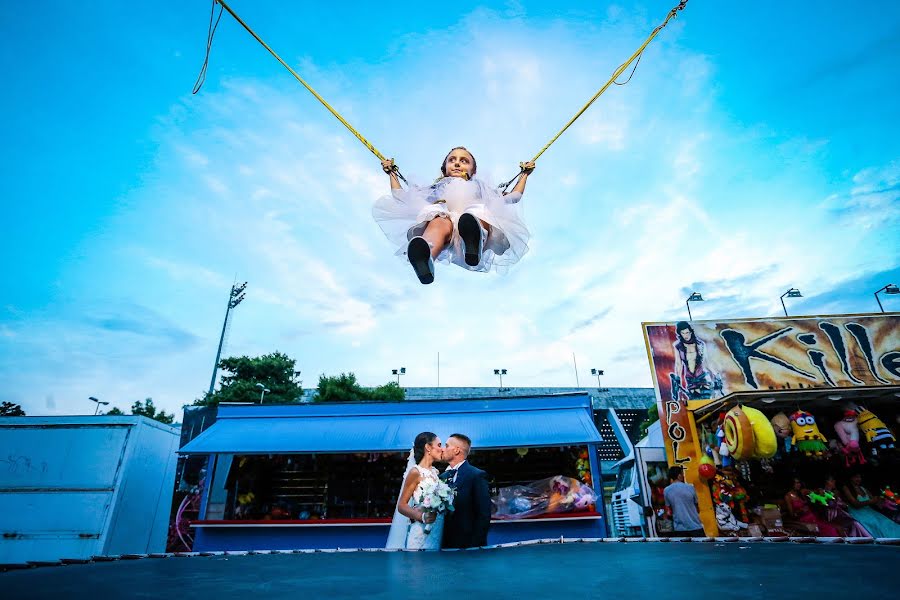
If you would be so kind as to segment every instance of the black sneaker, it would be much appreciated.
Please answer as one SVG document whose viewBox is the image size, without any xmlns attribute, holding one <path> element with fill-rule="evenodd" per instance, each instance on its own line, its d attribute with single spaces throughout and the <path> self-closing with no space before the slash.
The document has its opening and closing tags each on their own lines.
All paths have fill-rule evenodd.
<svg viewBox="0 0 900 600">
<path fill-rule="evenodd" d="M 467 265 L 474 267 L 480 265 L 482 254 L 483 230 L 477 218 L 473 214 L 465 213 L 459 217 L 457 226 L 459 235 L 463 242 L 464 246 L 465 261 Z"/>
<path fill-rule="evenodd" d="M 419 236 L 410 240 L 407 250 L 407 256 L 419 280 L 423 284 L 430 284 L 435 280 L 434 271 L 434 264 L 431 255 L 431 249 L 427 241 L 423 237 Z"/>
</svg>

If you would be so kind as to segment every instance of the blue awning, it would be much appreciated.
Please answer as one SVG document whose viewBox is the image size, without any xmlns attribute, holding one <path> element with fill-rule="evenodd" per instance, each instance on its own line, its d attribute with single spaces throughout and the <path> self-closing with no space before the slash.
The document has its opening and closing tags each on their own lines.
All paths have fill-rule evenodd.
<svg viewBox="0 0 900 600">
<path fill-rule="evenodd" d="M 432 430 L 444 439 L 456 432 L 468 435 L 477 449 L 576 445 L 600 443 L 602 439 L 594 424 L 588 394 L 560 397 L 475 401 L 411 402 L 387 404 L 353 404 L 221 407 L 217 422 L 180 450 L 184 454 L 211 454 L 379 452 L 409 450 L 417 433 Z"/>
</svg>

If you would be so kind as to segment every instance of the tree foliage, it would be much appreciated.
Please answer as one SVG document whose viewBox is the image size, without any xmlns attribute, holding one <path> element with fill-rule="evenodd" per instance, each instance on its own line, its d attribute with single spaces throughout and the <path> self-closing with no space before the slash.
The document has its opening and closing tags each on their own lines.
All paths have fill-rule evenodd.
<svg viewBox="0 0 900 600">
<path fill-rule="evenodd" d="M 225 358 L 220 361 L 219 367 L 225 374 L 221 379 L 220 388 L 211 394 L 207 393 L 201 398 L 195 401 L 194 405 L 213 405 L 223 402 L 245 402 L 256 403 L 260 402 L 261 390 L 256 384 L 261 384 L 269 390 L 264 397 L 264 404 L 285 404 L 299 402 L 302 395 L 302 387 L 297 379 L 299 372 L 295 371 L 296 361 L 285 354 L 276 352 L 257 357 L 242 356 Z"/>
<path fill-rule="evenodd" d="M 639 429 L 640 433 L 639 437 L 641 438 L 645 437 L 650 426 L 659 420 L 658 407 L 656 403 L 655 403 L 647 409 L 647 418 L 641 424 Z"/>
<path fill-rule="evenodd" d="M 331 402 L 364 401 L 383 402 L 402 401 L 405 397 L 405 391 L 395 381 L 387 384 L 373 388 L 364 388 L 359 384 L 354 373 L 343 373 L 338 376 L 320 376 L 318 386 L 318 394 L 314 401 L 324 403 Z"/>
<path fill-rule="evenodd" d="M 168 414 L 161 410 L 157 410 L 153 402 L 152 398 L 147 398 L 144 402 L 138 401 L 134 402 L 131 409 L 133 415 L 144 416 L 158 421 L 165 424 L 172 424 L 174 421 L 174 414 Z"/>
<path fill-rule="evenodd" d="M 0 406 L 0 416 L 6 416 L 10 417 L 15 416 L 26 416 L 25 412 L 20 405 L 8 401 L 4 401 Z"/>
<path fill-rule="evenodd" d="M 108 411 L 104 414 L 108 416 L 124 416 L 125 414 L 122 410 L 117 407 L 113 407 Z"/>
</svg>

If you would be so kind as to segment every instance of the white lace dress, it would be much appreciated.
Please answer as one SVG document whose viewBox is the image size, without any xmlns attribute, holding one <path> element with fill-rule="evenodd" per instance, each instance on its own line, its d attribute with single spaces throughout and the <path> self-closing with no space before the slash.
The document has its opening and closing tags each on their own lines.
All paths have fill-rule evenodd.
<svg viewBox="0 0 900 600">
<path fill-rule="evenodd" d="M 440 550 L 443 533 L 444 517 L 444 513 L 439 513 L 434 523 L 431 524 L 430 532 L 426 533 L 424 524 L 420 522 L 412 522 L 407 533 L 405 548 L 413 549 Z M 433 467 L 427 469 L 417 466 L 415 467 L 419 472 L 422 480 L 428 479 L 439 480 L 439 475 L 437 469 Z"/>
<path fill-rule="evenodd" d="M 522 197 L 521 193 L 512 193 L 504 196 L 491 186 L 477 178 L 468 181 L 457 177 L 443 177 L 430 186 L 411 185 L 405 189 L 398 189 L 378 199 L 373 207 L 373 217 L 390 241 L 399 247 L 397 254 L 405 259 L 409 240 L 422 234 L 430 221 L 439 217 L 449 218 L 453 224 L 453 233 L 449 244 L 436 260 L 452 263 L 473 271 L 504 271 L 519 260 L 527 252 L 530 233 L 519 213 L 518 204 Z M 478 266 L 472 267 L 465 264 L 463 243 L 457 231 L 458 218 L 465 213 L 470 213 L 490 226 L 490 232 L 484 244 L 482 259 Z"/>
</svg>

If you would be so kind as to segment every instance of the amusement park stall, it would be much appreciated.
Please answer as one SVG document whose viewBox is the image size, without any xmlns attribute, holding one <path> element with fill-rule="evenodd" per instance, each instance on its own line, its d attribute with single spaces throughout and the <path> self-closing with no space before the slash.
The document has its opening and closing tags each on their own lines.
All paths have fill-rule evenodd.
<svg viewBox="0 0 900 600">
<path fill-rule="evenodd" d="M 199 517 L 194 523 L 194 551 L 217 550 L 384 547 L 409 450 L 417 433 L 432 430 L 444 440 L 452 433 L 462 433 L 474 440 L 470 462 L 489 473 L 496 508 L 488 543 L 550 537 L 603 537 L 607 530 L 602 502 L 526 518 L 513 518 L 498 504 L 502 490 L 558 476 L 584 482 L 601 481 L 597 448 L 602 439 L 593 421 L 590 397 L 586 392 L 532 397 L 378 403 L 344 403 L 284 405 L 219 406 L 217 422 L 181 449 L 181 454 L 209 457 Z"/>
<path fill-rule="evenodd" d="M 895 494 L 900 486 L 900 465 L 896 440 L 900 419 L 900 313 L 869 314 L 643 324 L 668 464 L 683 467 L 686 481 L 696 487 L 705 534 L 850 536 L 900 537 L 900 512 Z M 667 481 L 657 481 L 649 487 L 660 493 Z"/>
</svg>

